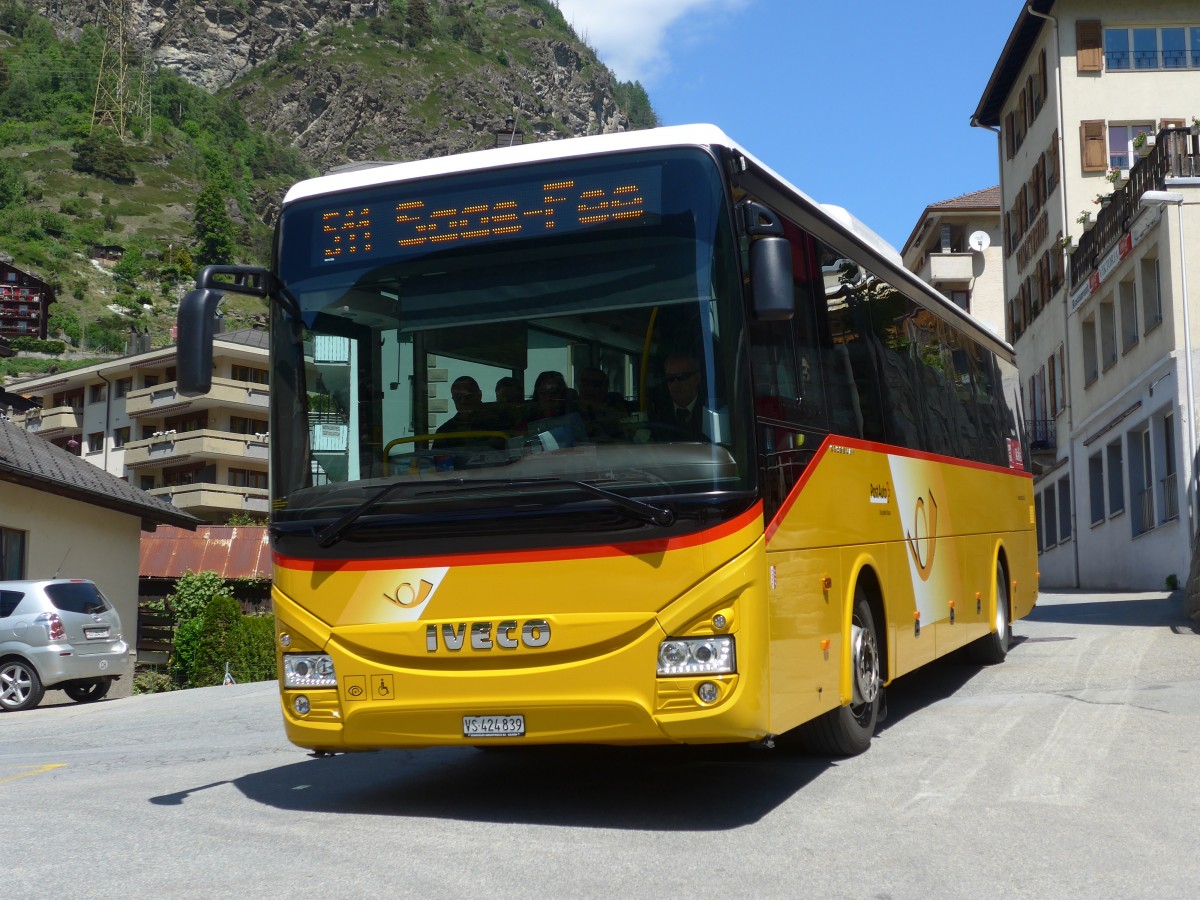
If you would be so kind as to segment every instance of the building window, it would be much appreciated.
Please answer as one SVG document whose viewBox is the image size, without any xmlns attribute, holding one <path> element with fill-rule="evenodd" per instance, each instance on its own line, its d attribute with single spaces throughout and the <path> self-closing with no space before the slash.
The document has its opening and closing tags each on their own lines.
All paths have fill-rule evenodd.
<svg viewBox="0 0 1200 900">
<path fill-rule="evenodd" d="M 1084 362 L 1084 382 L 1086 387 L 1097 380 L 1099 372 L 1098 358 L 1096 340 L 1096 328 L 1095 317 L 1092 316 L 1082 322 L 1081 326 Z"/>
<path fill-rule="evenodd" d="M 1122 444 L 1119 439 L 1107 445 L 1106 452 L 1108 491 L 1108 515 L 1112 516 L 1124 511 L 1125 507 L 1124 477 Z"/>
<path fill-rule="evenodd" d="M 1122 346 L 1122 352 L 1126 352 L 1132 347 L 1138 343 L 1139 338 L 1137 318 L 1137 304 L 1135 283 L 1131 278 L 1129 280 L 1118 283 L 1118 295 L 1120 306 Z"/>
<path fill-rule="evenodd" d="M 1171 70 L 1200 67 L 1200 26 L 1171 26 L 1162 28 L 1148 27 L 1121 27 L 1104 29 L 1104 48 L 1105 68 L 1111 71 L 1134 70 L 1144 71 L 1157 70 Z"/>
<path fill-rule="evenodd" d="M 0 528 L 0 577 L 4 580 L 23 580 L 26 576 L 26 532 L 8 528 Z"/>
<path fill-rule="evenodd" d="M 1118 361 L 1115 308 L 1112 300 L 1108 299 L 1099 303 L 1101 357 L 1103 370 L 1107 370 Z"/>
<path fill-rule="evenodd" d="M 132 388 L 132 378 L 123 378 L 116 381 L 114 386 L 115 396 L 118 398 L 122 398 L 126 396 Z"/>
<path fill-rule="evenodd" d="M 1035 494 L 1035 520 L 1037 524 L 1035 528 L 1035 532 L 1038 554 L 1042 553 L 1044 549 L 1043 538 L 1043 527 L 1042 494 L 1043 493 L 1039 492 Z"/>
<path fill-rule="evenodd" d="M 267 420 L 238 416 L 230 416 L 230 432 L 238 434 L 245 434 L 249 435 L 265 433 L 269 430 Z"/>
<path fill-rule="evenodd" d="M 157 375 L 147 374 L 142 376 L 142 384 L 143 388 L 150 388 L 158 385 L 159 381 L 159 377 Z"/>
<path fill-rule="evenodd" d="M 232 365 L 231 378 L 236 381 L 248 382 L 262 384 L 268 384 L 269 378 L 267 370 L 248 366 Z"/>
<path fill-rule="evenodd" d="M 141 475 L 139 481 L 140 490 L 147 491 L 154 489 L 155 485 L 155 479 L 153 475 Z"/>
<path fill-rule="evenodd" d="M 118 449 L 123 447 L 129 442 L 130 436 L 130 427 L 126 426 L 114 429 L 114 448 Z"/>
<path fill-rule="evenodd" d="M 228 475 L 228 484 L 232 486 L 266 490 L 268 486 L 268 473 L 250 470 L 230 468 Z"/>
<path fill-rule="evenodd" d="M 1164 522 L 1178 518 L 1179 513 L 1178 494 L 1178 483 L 1176 467 L 1176 454 L 1174 432 L 1174 414 L 1167 413 L 1162 420 L 1163 476 L 1160 480 L 1162 518 Z"/>
<path fill-rule="evenodd" d="M 105 385 L 101 384 L 94 384 L 89 386 L 89 391 L 88 402 L 92 404 L 105 401 Z"/>
<path fill-rule="evenodd" d="M 1070 480 L 1068 476 L 1059 480 L 1057 487 L 1059 514 L 1059 538 L 1060 542 L 1070 539 L 1072 535 L 1070 489 Z"/>
<path fill-rule="evenodd" d="M 1144 123 L 1120 125 L 1110 124 L 1107 129 L 1108 136 L 1109 156 L 1108 167 L 1116 169 L 1130 168 L 1132 164 L 1137 158 L 1137 153 L 1132 144 L 1139 134 L 1155 134 L 1154 123 Z"/>
<path fill-rule="evenodd" d="M 1088 466 L 1089 475 L 1090 521 L 1093 526 L 1102 523 L 1105 518 L 1105 508 L 1103 458 L 1101 452 L 1096 452 L 1089 457 Z"/>
<path fill-rule="evenodd" d="M 1147 333 L 1162 322 L 1162 309 L 1161 305 L 1158 258 L 1142 258 L 1139 265 L 1140 270 L 1144 326 Z"/>
<path fill-rule="evenodd" d="M 1045 548 L 1050 548 L 1058 544 L 1057 510 L 1058 506 L 1055 490 L 1053 486 L 1042 492 L 1043 501 L 1042 506 L 1044 517 L 1044 531 L 1043 540 Z"/>
<path fill-rule="evenodd" d="M 104 436 L 103 432 L 94 432 L 88 434 L 87 441 L 87 452 L 92 453 L 100 452 L 103 448 Z"/>
</svg>

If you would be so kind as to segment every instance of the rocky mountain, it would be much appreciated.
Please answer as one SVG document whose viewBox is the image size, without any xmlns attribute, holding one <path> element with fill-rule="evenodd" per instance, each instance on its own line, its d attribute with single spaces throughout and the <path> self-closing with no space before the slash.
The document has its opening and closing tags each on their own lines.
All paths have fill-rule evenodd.
<svg viewBox="0 0 1200 900">
<path fill-rule="evenodd" d="M 528 140 L 597 133 L 653 124 L 653 113 L 639 85 L 620 84 L 569 26 L 552 0 L 309 0 L 301 5 L 287 0 L 242 0 L 229 4 L 164 0 L 109 0 L 105 3 L 44 0 L 34 4 L 65 37 L 97 22 L 123 34 L 132 54 L 142 54 L 209 92 L 231 91 L 251 125 L 300 151 L 319 170 L 360 160 L 404 160 L 489 147 L 510 114 Z"/>
</svg>

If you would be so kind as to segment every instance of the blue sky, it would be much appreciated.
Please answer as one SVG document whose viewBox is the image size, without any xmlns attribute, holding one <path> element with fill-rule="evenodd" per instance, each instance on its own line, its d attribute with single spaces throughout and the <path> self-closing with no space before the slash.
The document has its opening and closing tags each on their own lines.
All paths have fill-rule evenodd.
<svg viewBox="0 0 1200 900">
<path fill-rule="evenodd" d="M 817 201 L 842 205 L 900 250 L 926 205 L 999 184 L 996 134 L 968 125 L 1024 0 L 907 0 L 843 0 L 839 3 L 789 0 L 558 0 L 560 10 L 621 80 L 640 80 L 664 124 L 712 123 Z"/>
</svg>

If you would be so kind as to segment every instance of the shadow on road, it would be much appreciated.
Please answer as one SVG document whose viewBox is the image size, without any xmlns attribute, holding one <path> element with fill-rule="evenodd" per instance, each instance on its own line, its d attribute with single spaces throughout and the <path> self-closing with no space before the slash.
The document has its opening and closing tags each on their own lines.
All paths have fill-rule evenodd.
<svg viewBox="0 0 1200 900">
<path fill-rule="evenodd" d="M 1090 625 L 1161 627 L 1181 626 L 1190 633 L 1193 625 L 1186 616 L 1183 592 L 1157 596 L 1131 597 L 1127 595 L 1107 596 L 1081 592 L 1072 594 L 1055 594 L 1038 603 L 1028 617 L 1028 621 L 1039 622 Z"/>
<path fill-rule="evenodd" d="M 830 767 L 828 760 L 739 745 L 709 748 L 675 747 L 643 748 L 572 747 L 469 749 L 439 749 L 350 754 L 304 761 L 238 778 L 232 783 L 250 799 L 272 807 L 296 811 L 399 816 L 502 823 L 524 823 L 602 828 L 683 831 L 712 831 L 730 829 L 756 822 Z M 156 805 L 183 805 L 191 795 L 227 782 L 217 782 L 174 794 L 150 798 Z"/>
</svg>

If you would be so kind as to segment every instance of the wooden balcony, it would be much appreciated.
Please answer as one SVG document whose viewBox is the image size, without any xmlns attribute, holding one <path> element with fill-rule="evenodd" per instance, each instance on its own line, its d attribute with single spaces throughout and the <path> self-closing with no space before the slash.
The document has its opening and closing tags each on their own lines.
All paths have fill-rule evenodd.
<svg viewBox="0 0 1200 900">
<path fill-rule="evenodd" d="M 1129 229 L 1139 210 L 1138 201 L 1147 190 L 1164 190 L 1167 177 L 1200 177 L 1200 137 L 1185 128 L 1167 128 L 1160 131 L 1149 154 L 1137 160 L 1130 170 L 1128 183 L 1111 194 L 1111 199 L 1101 210 L 1092 229 L 1083 233 L 1077 242 L 1077 249 L 1070 256 L 1070 284 L 1072 292 L 1094 273 L 1104 256 Z"/>
</svg>

